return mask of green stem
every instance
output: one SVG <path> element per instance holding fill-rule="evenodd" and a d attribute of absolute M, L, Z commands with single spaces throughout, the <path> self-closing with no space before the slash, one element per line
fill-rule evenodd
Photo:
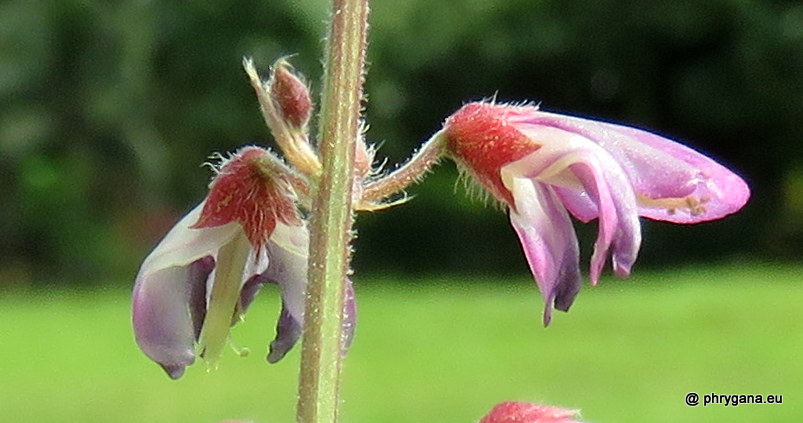
<path fill-rule="evenodd" d="M 364 62 L 367 30 L 368 0 L 333 0 L 330 33 L 328 39 L 324 85 L 322 95 L 319 146 L 322 163 L 322 170 L 314 198 L 311 226 L 309 282 L 305 312 L 305 324 L 302 346 L 297 421 L 301 423 L 333 423 L 337 421 L 342 345 L 341 337 L 344 283 L 349 267 L 349 253 L 353 218 L 352 199 L 355 146 L 359 136 Z"/>

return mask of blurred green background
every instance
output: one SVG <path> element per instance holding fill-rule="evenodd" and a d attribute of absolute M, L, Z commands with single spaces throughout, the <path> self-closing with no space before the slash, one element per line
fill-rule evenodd
<path fill-rule="evenodd" d="M 584 291 L 571 315 L 557 315 L 555 328 L 538 330 L 541 303 L 505 214 L 465 196 L 452 163 L 444 163 L 421 185 L 411 189 L 414 201 L 384 212 L 359 216 L 354 267 L 364 309 L 359 334 L 347 368 L 346 406 L 351 421 L 469 421 L 503 399 L 537 400 L 584 409 L 590 421 L 758 421 L 761 413 L 773 412 L 775 422 L 802 413 L 800 379 L 800 294 L 803 221 L 803 5 L 795 1 L 732 0 L 648 2 L 556 0 L 374 1 L 367 85 L 369 136 L 391 168 L 440 127 L 442 120 L 466 101 L 496 96 L 500 101 L 537 101 L 546 109 L 636 125 L 679 139 L 727 164 L 749 181 L 754 195 L 744 211 L 723 221 L 686 227 L 644 221 L 645 240 L 633 280 Z M 91 421 L 211 421 L 207 413 L 180 415 L 208 396 L 258 398 L 260 413 L 271 408 L 272 395 L 293 396 L 294 365 L 262 366 L 255 360 L 235 361 L 249 370 L 234 370 L 255 379 L 238 386 L 226 366 L 208 378 L 194 367 L 185 381 L 171 384 L 134 348 L 128 323 L 127 295 L 142 258 L 176 220 L 203 197 L 211 173 L 200 165 L 213 153 L 230 151 L 247 142 L 273 146 L 240 63 L 243 56 L 252 56 L 264 71 L 279 56 L 295 54 L 291 62 L 319 89 L 327 1 L 197 2 L 131 0 L 38 2 L 6 0 L 0 3 L 0 338 L 0 414 L 26 421 Z M 712 415 L 682 406 L 682 394 L 692 390 L 788 394 L 784 406 L 742 406 Z M 249 318 L 253 349 L 273 335 L 269 312 L 264 319 Z M 449 333 L 428 329 L 471 326 L 471 339 L 452 347 Z M 416 399 L 417 383 L 431 413 L 419 418 L 404 415 Z M 257 413 L 260 421 L 290 420 L 292 401 L 277 401 L 277 419 Z M 431 385 L 438 368 L 463 363 L 464 373 L 443 373 L 444 385 Z M 579 227 L 585 256 L 590 255 L 594 224 Z M 431 396 L 459 395 L 466 401 L 440 403 Z M 275 377 L 270 395 L 258 390 Z M 272 307 L 276 299 L 264 294 L 263 303 Z M 104 418 L 117 405 L 123 412 Z"/>

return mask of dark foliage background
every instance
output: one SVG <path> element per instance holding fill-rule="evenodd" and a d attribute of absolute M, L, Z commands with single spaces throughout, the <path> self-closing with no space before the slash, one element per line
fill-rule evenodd
<path fill-rule="evenodd" d="M 729 258 L 800 259 L 803 238 L 803 5 L 794 1 L 733 0 L 644 2 L 558 0 L 450 1 L 407 0 L 402 2 L 374 2 L 367 87 L 369 136 L 392 167 L 439 127 L 444 118 L 466 101 L 496 96 L 500 101 L 540 101 L 542 108 L 646 127 L 694 146 L 738 170 L 752 185 L 754 196 L 745 212 L 720 222 L 684 228 L 653 222 L 645 224 L 645 242 L 639 266 L 671 266 L 683 261 Z M 58 2 L 5 1 L 0 4 L 0 285 L 22 285 L 64 281 L 83 283 L 132 279 L 142 258 L 173 222 L 203 197 L 210 172 L 200 166 L 211 153 L 230 151 L 245 143 L 272 144 L 240 64 L 242 56 L 253 56 L 264 70 L 281 55 L 295 54 L 292 61 L 319 89 L 326 0 L 191 2 L 133 0 L 113 2 L 67 0 Z M 504 214 L 466 196 L 453 166 L 447 161 L 420 186 L 410 189 L 415 201 L 380 214 L 359 216 L 355 263 L 358 273 L 387 272 L 412 276 L 435 272 L 526 272 L 526 264 Z M 595 227 L 581 228 L 588 242 Z"/>

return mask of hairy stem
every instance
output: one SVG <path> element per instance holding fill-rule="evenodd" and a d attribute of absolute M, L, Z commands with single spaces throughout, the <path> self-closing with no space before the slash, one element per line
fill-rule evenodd
<path fill-rule="evenodd" d="M 389 174 L 365 186 L 362 193 L 361 204 L 369 208 L 371 203 L 377 202 L 402 191 L 408 186 L 421 180 L 426 174 L 442 157 L 445 147 L 445 140 L 440 130 L 423 144 L 419 150 L 404 164 Z"/>
<path fill-rule="evenodd" d="M 355 145 L 359 137 L 363 74 L 367 32 L 368 0 L 333 0 L 330 33 L 328 39 L 321 107 L 319 146 L 322 163 L 321 177 L 315 190 L 311 225 L 309 282 L 305 311 L 305 322 L 302 346 L 297 421 L 303 423 L 333 423 L 337 421 L 342 345 L 342 329 L 344 294 L 344 283 L 348 269 L 353 212 L 351 199 L 353 186 Z"/>

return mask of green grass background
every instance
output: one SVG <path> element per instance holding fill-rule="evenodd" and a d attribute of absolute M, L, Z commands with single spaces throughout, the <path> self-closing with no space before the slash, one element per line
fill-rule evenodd
<path fill-rule="evenodd" d="M 475 422 L 498 401 L 523 400 L 582 409 L 583 420 L 600 423 L 687 422 L 799 422 L 803 413 L 803 266 L 743 263 L 648 272 L 639 271 L 627 281 L 604 279 L 598 288 L 584 287 L 570 314 L 556 313 L 550 328 L 541 328 L 542 299 L 529 278 L 501 281 L 453 279 L 409 280 L 402 278 L 383 284 L 358 278 L 359 320 L 356 341 L 344 365 L 342 422 Z M 228 352 L 216 371 L 206 372 L 203 363 L 192 366 L 182 380 L 172 381 L 142 355 L 134 344 L 129 319 L 129 292 L 117 290 L 84 292 L 4 293 L 0 299 L 0 422 L 216 422 L 233 418 L 266 422 L 293 422 L 299 352 L 295 350 L 277 366 L 264 363 L 265 346 L 273 334 L 278 303 L 275 290 L 266 289 L 233 334 L 236 345 L 253 349 L 245 359 Z M 783 404 L 685 406 L 684 397 L 690 391 L 706 394 L 782 394 Z"/>

